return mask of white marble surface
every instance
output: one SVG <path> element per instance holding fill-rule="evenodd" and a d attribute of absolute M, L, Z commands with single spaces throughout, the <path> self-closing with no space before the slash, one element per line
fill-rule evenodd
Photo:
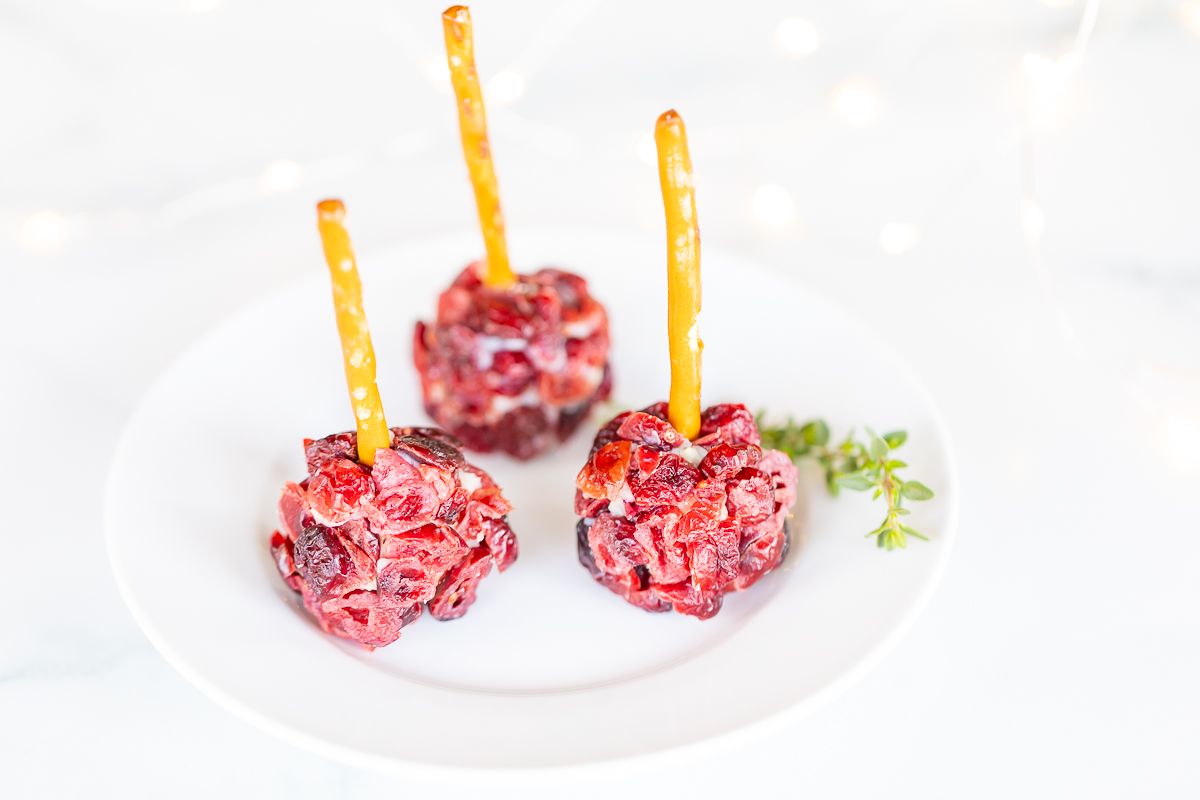
<path fill-rule="evenodd" d="M 1108 0 L 1074 80 L 1029 102 L 1022 55 L 1065 53 L 1080 21 L 1081 2 L 763 2 L 751 13 L 721 4 L 570 2 L 483 4 L 475 10 L 484 76 L 510 70 L 525 81 L 491 116 L 509 224 L 590 222 L 656 231 L 658 189 L 638 143 L 663 107 L 678 105 L 692 129 L 706 239 L 799 275 L 890 334 L 940 400 L 958 447 L 963 487 L 962 534 L 944 583 L 908 638 L 855 689 L 778 734 L 712 758 L 568 788 L 578 795 L 795 793 L 860 796 L 1195 796 L 1200 790 L 1200 540 L 1194 515 L 1200 477 L 1200 102 L 1200 4 Z M 4 589 L 10 605 L 0 624 L 0 796 L 207 797 L 231 792 L 264 797 L 477 796 L 478 789 L 361 772 L 294 749 L 226 714 L 177 677 L 145 642 L 121 604 L 107 569 L 100 520 L 104 470 L 123 421 L 148 383 L 189 341 L 233 309 L 318 266 L 311 227 L 312 200 L 333 192 L 348 198 L 360 247 L 470 225 L 469 195 L 456 149 L 450 100 L 426 68 L 439 55 L 438 2 L 297 3 L 200 0 L 10 0 L 0 6 L 0 247 L 0 412 L 9 449 L 0 471 Z M 806 58 L 784 58 L 772 36 L 785 16 L 807 17 L 821 32 L 820 48 Z M 899 256 L 880 250 L 880 228 L 890 221 L 917 225 L 920 242 Z M 561 796 L 563 785 L 498 788 L 500 794 Z M 836 94 L 841 81 L 858 76 L 878 98 Z M 836 96 L 869 121 L 852 126 L 836 112 Z M 676 32 L 666 27 L 685 5 L 692 10 Z M 846 380 L 878 389 L 847 364 Z"/>

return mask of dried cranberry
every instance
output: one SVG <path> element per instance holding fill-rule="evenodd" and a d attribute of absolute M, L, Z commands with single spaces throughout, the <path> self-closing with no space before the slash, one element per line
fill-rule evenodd
<path fill-rule="evenodd" d="M 304 440 L 305 455 L 309 471 L 313 472 L 323 461 L 336 458 L 346 458 L 352 461 L 357 461 L 356 432 L 346 432 L 328 436 L 317 440 Z"/>
<path fill-rule="evenodd" d="M 737 573 L 730 587 L 733 590 L 742 590 L 752 585 L 765 574 L 779 565 L 786 555 L 789 537 L 785 526 L 783 530 L 769 532 L 743 544 L 740 549 L 740 555 Z"/>
<path fill-rule="evenodd" d="M 518 554 L 518 543 L 514 533 L 508 523 L 502 519 L 490 519 L 482 522 L 483 539 L 492 555 L 498 570 L 502 572 L 508 568 L 516 559 Z"/>
<path fill-rule="evenodd" d="M 636 456 L 636 466 L 639 472 L 643 476 L 648 475 L 656 470 L 662 458 L 662 452 L 651 448 L 638 448 Z"/>
<path fill-rule="evenodd" d="M 596 498 L 588 498 L 584 496 L 581 490 L 577 489 L 575 495 L 575 499 L 574 508 L 575 514 L 583 518 L 589 518 L 597 516 L 601 510 L 608 508 L 610 502 L 606 497 Z"/>
<path fill-rule="evenodd" d="M 538 377 L 538 370 L 523 351 L 501 351 L 494 354 L 490 370 L 485 373 L 488 387 L 497 394 L 504 396 L 516 396 L 525 391 Z"/>
<path fill-rule="evenodd" d="M 680 456 L 667 452 L 661 458 L 655 470 L 646 477 L 636 471 L 628 476 L 628 484 L 637 503 L 644 505 L 679 505 L 693 492 L 700 479 L 700 472 Z"/>
<path fill-rule="evenodd" d="M 434 524 L 428 524 L 418 528 L 393 535 L 381 536 L 380 558 L 388 560 L 413 561 L 420 563 L 425 572 L 438 575 L 465 556 L 468 548 L 461 536 L 451 528 Z"/>
<path fill-rule="evenodd" d="M 667 421 L 643 412 L 634 412 L 624 419 L 618 431 L 621 438 L 660 450 L 671 450 L 683 444 L 686 439 Z"/>
<path fill-rule="evenodd" d="M 286 482 L 279 504 L 278 514 L 283 533 L 288 539 L 293 540 L 298 536 L 302 526 L 301 521 L 306 512 L 306 501 L 305 490 L 295 483 Z"/>
<path fill-rule="evenodd" d="M 727 485 L 727 506 L 730 514 L 744 524 L 753 524 L 767 519 L 775 510 L 775 502 L 773 481 L 764 473 L 754 468 L 746 468 L 739 472 Z"/>
<path fill-rule="evenodd" d="M 615 441 L 605 446 L 595 453 L 577 476 L 576 485 L 585 497 L 615 499 L 628 471 L 633 446 L 627 441 Z"/>
<path fill-rule="evenodd" d="M 717 436 L 720 441 L 736 445 L 760 445 L 761 439 L 753 416 L 743 404 L 718 404 L 702 411 L 700 437 Z"/>
<path fill-rule="evenodd" d="M 420 607 L 394 607 L 380 604 L 375 592 L 357 591 L 338 597 L 323 600 L 313 609 L 323 628 L 332 633 L 358 641 L 369 647 L 378 647 L 387 645 L 399 638 L 401 628 L 415 619 L 420 613 Z"/>
<path fill-rule="evenodd" d="M 270 548 L 272 556 L 281 575 L 286 579 L 295 573 L 295 565 L 293 555 L 293 542 L 278 531 L 272 534 L 270 542 Z"/>
<path fill-rule="evenodd" d="M 440 620 L 456 619 L 462 616 L 474 601 L 479 582 L 487 575 L 491 568 L 492 558 L 486 546 L 480 546 L 471 551 L 470 555 L 446 573 L 433 598 L 427 605 L 432 616 Z"/>
<path fill-rule="evenodd" d="M 340 525 L 361 514 L 363 503 L 372 501 L 375 493 L 375 486 L 369 473 L 357 463 L 344 458 L 333 458 L 322 462 L 312 474 L 307 488 L 309 508 L 314 518 L 322 524 L 332 526 Z"/>
<path fill-rule="evenodd" d="M 708 619 L 717 614 L 722 606 L 723 596 L 719 591 L 709 592 L 701 592 L 689 582 L 684 582 L 656 587 L 657 594 L 665 601 L 669 602 L 676 612 L 692 615 L 702 619 Z"/>
<path fill-rule="evenodd" d="M 756 466 L 761 459 L 762 451 L 757 445 L 732 445 L 724 442 L 720 442 L 708 450 L 699 467 L 705 477 L 715 478 L 732 476 L 744 468 Z"/>
<path fill-rule="evenodd" d="M 580 519 L 577 524 L 577 551 L 580 562 L 596 579 L 603 574 L 596 564 L 594 556 L 589 543 L 589 531 L 593 521 L 589 519 Z"/>
<path fill-rule="evenodd" d="M 383 534 L 390 533 L 395 534 L 431 523 L 436 519 L 442 504 L 435 490 L 424 482 L 412 481 L 396 488 L 382 491 L 374 503 L 375 512 L 373 526 L 378 533 Z"/>
<path fill-rule="evenodd" d="M 621 413 L 616 416 L 600 429 L 596 435 L 591 452 L 594 453 L 601 448 L 613 442 L 621 439 L 618 432 L 625 419 L 629 417 L 633 412 L 626 411 Z"/>
<path fill-rule="evenodd" d="M 493 434 L 497 448 L 519 459 L 528 459 L 542 451 L 545 447 L 551 425 L 544 409 L 537 406 L 523 406 L 510 411 L 503 416 Z"/>
<path fill-rule="evenodd" d="M 303 529 L 294 546 L 293 556 L 297 572 L 316 595 L 332 594 L 369 587 L 374 581 L 375 564 L 364 552 L 345 539 L 335 530 L 319 524 L 315 524 Z"/>
<path fill-rule="evenodd" d="M 450 444 L 440 439 L 416 433 L 411 433 L 397 437 L 394 441 L 392 446 L 394 450 L 410 453 L 424 463 L 444 467 L 461 464 L 464 460 L 463 455 L 459 450 Z"/>
<path fill-rule="evenodd" d="M 462 450 L 462 442 L 450 433 L 440 428 L 423 426 L 410 426 L 408 427 L 397 427 L 391 428 L 394 437 L 398 438 L 413 435 L 436 440 L 458 450 Z M 461 453 L 456 457 L 458 462 L 464 461 Z"/>
<path fill-rule="evenodd" d="M 637 565 L 646 563 L 649 557 L 634 535 L 634 526 L 629 520 L 609 515 L 600 515 L 591 526 L 588 533 L 589 545 L 598 566 L 603 571 L 610 574 L 627 572 Z"/>
<path fill-rule="evenodd" d="M 466 513 L 463 520 L 460 524 L 464 538 L 475 543 L 486 521 L 501 518 L 511 510 L 511 506 L 497 487 L 482 487 L 472 493 L 467 505 Z"/>
<path fill-rule="evenodd" d="M 437 574 L 430 576 L 418 558 L 397 560 L 385 559 L 380 562 L 378 578 L 378 590 L 380 599 L 385 600 L 390 604 L 405 606 L 426 602 L 432 597 L 436 589 Z"/>
<path fill-rule="evenodd" d="M 668 412 L 669 408 L 667 402 L 658 402 L 644 408 L 642 412 L 658 418 L 667 422 L 669 418 Z"/>

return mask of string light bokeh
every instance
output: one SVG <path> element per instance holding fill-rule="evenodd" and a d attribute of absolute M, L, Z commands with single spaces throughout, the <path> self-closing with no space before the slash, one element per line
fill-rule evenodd
<path fill-rule="evenodd" d="M 978 155 L 962 168 L 931 176 L 933 202 L 898 203 L 874 220 L 861 219 L 853 229 L 823 230 L 808 208 L 806 190 L 745 156 L 760 149 L 778 149 L 783 141 L 804 141 L 805 132 L 785 121 L 697 128 L 693 138 L 706 170 L 723 161 L 738 165 L 743 205 L 752 230 L 775 240 L 809 240 L 823 236 L 873 247 L 882 259 L 902 259 L 918 254 L 930 239 L 929 230 L 957 202 L 958 190 L 975 174 L 1016 155 L 1021 191 L 1014 215 L 1043 298 L 1057 318 L 1064 341 L 1085 348 L 1043 243 L 1055 224 L 1038 190 L 1039 155 L 1062 129 L 1078 100 L 1074 93 L 1102 14 L 1102 0 L 1039 0 L 1046 13 L 1060 21 L 1062 34 L 1033 43 L 1013 59 L 1010 126 L 997 130 L 995 142 L 981 142 Z M 440 127 L 418 121 L 409 131 L 389 135 L 382 131 L 375 149 L 335 153 L 315 158 L 281 154 L 241 176 L 196 185 L 183 194 L 148 207 L 11 207 L 0 210 L 0 231 L 32 258 L 54 258 L 86 243 L 95 233 L 136 235 L 145 230 L 165 230 L 230 209 L 302 192 L 332 177 L 353 177 L 380 160 L 399 164 L 423 157 L 441 145 Z M 821 104 L 808 112 L 833 135 L 868 136 L 904 106 L 893 88 L 931 39 L 902 17 L 877 54 L 856 61 L 846 58 L 845 31 L 830 25 L 814 6 L 803 17 L 787 12 L 761 26 L 761 44 L 783 65 L 840 74 L 812 99 Z M 484 89 L 501 137 L 507 133 L 552 156 L 579 158 L 597 147 L 567 123 L 523 114 L 522 101 L 546 79 L 574 34 L 602 9 L 595 0 L 570 0 L 555 7 L 508 60 L 484 67 Z M 1172 420 L 1166 439 L 1187 441 L 1190 434 L 1178 431 L 1200 429 L 1197 413 L 1172 401 L 1193 367 L 1163 368 L 1134 359 L 1124 367 L 1131 394 L 1148 417 Z M 415 29 L 407 16 L 391 15 L 385 21 L 386 32 L 410 67 L 439 95 L 451 95 L 444 58 L 437 39 Z M 648 130 L 611 143 L 614 158 L 651 166 L 655 160 L 654 141 Z M 1175 24 L 1188 35 L 1200 40 L 1200 0 L 1183 0 L 1172 5 Z M 208 19 L 232 10 L 223 0 L 186 0 L 178 7 L 184 16 Z M 644 216 L 651 221 L 657 212 L 647 205 Z M 596 73 L 597 88 L 611 79 Z M 1113 18 L 1122 20 L 1121 0 Z"/>
<path fill-rule="evenodd" d="M 556 45 L 569 40 L 570 30 L 585 23 L 597 3 L 579 0 L 567 4 L 551 22 L 552 31 L 545 31 L 521 54 L 485 77 L 485 92 L 490 107 L 558 146 L 574 137 L 565 130 L 522 118 L 517 105 Z M 1027 137 L 1053 129 L 1074 72 L 1080 68 L 1099 13 L 1100 0 L 1088 0 L 1083 5 L 1076 37 L 1070 51 L 1060 56 L 1028 51 L 1018 62 L 1027 87 L 1019 123 Z M 309 165 L 287 157 L 264 164 L 256 177 L 197 188 L 157 210 L 132 212 L 147 224 L 170 224 L 233 204 L 251 203 L 258 197 L 298 190 L 313 172 Z M 848 74 L 832 86 L 826 98 L 828 113 L 849 128 L 866 128 L 878 123 L 888 101 L 884 89 L 877 80 L 863 74 Z M 819 59 L 823 44 L 819 20 L 790 16 L 779 19 L 770 32 L 770 44 L 783 60 Z M 747 197 L 758 228 L 765 230 L 801 229 L 796 206 L 787 187 L 766 179 Z M 389 32 L 403 44 L 402 51 L 438 93 L 451 94 L 443 56 L 407 26 L 393 21 Z M 71 237 L 67 225 L 50 225 L 51 213 L 75 217 L 89 214 L 88 210 L 37 210 L 38 219 L 21 223 L 18 242 L 31 253 L 48 254 Z M 903 222 L 882 221 L 879 231 L 861 231 L 862 238 L 877 238 L 880 251 L 893 256 L 920 246 L 924 218 L 936 216 L 938 209 L 930 209 Z M 435 142 L 427 135 L 409 133 L 385 145 L 386 156 L 394 160 L 417 157 Z M 1037 238 L 1046 224 L 1035 194 L 1025 195 L 1021 216 L 1026 235 Z M 1200 29 L 1200 2 L 1190 0 L 1179 4 L 1179 23 L 1190 30 Z M 653 138 L 643 132 L 633 143 L 630 155 L 644 163 L 654 163 Z M 222 0 L 188 0 L 187 12 L 202 15 L 222 11 Z M 1044 6 L 1061 10 L 1077 5 L 1071 0 L 1045 0 Z M 367 160 L 368 154 L 340 154 L 321 161 Z M 732 150 L 742 149 L 746 143 L 740 141 Z"/>

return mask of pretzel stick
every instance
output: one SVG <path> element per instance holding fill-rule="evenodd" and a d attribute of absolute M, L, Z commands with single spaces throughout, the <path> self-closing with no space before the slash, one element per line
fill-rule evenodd
<path fill-rule="evenodd" d="M 362 302 L 362 287 L 348 233 L 344 225 L 345 209 L 341 200 L 327 199 L 318 204 L 318 227 L 331 277 L 337 325 L 342 348 L 347 386 L 356 423 L 358 460 L 368 466 L 373 464 L 376 450 L 390 448 L 391 440 L 376 382 L 376 361 Z"/>
<path fill-rule="evenodd" d="M 668 416 L 671 424 L 687 438 L 694 438 L 700 429 L 701 360 L 703 344 L 699 338 L 697 319 L 701 306 L 700 241 L 694 194 L 692 169 L 684 123 L 675 110 L 669 110 L 658 118 L 655 134 L 667 232 L 668 299 L 668 326 L 671 378 Z"/>
<path fill-rule="evenodd" d="M 503 218 L 498 195 L 498 186 L 487 135 L 486 116 L 475 65 L 472 26 L 469 10 L 464 6 L 453 6 L 442 13 L 447 59 L 457 102 L 463 151 L 475 197 L 486 253 L 486 266 L 481 279 L 487 286 L 504 287 L 514 282 L 515 276 L 509 264 Z"/>

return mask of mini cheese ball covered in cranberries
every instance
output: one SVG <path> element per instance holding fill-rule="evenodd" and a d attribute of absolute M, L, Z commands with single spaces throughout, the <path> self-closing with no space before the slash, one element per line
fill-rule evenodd
<path fill-rule="evenodd" d="M 557 269 L 543 269 L 531 275 L 517 275 L 514 284 L 494 288 L 481 283 L 475 264 L 468 266 L 439 298 L 436 321 L 416 324 L 413 357 L 420 376 L 425 408 L 438 424 L 462 440 L 467 448 L 481 452 L 502 451 L 521 459 L 531 458 L 559 443 L 573 433 L 596 403 L 607 398 L 611 389 L 608 322 L 604 308 L 590 295 L 585 279 Z"/>
<path fill-rule="evenodd" d="M 747 588 L 781 563 L 789 544 L 785 522 L 796 495 L 796 468 L 783 452 L 761 449 L 759 432 L 752 415 L 740 404 L 717 404 L 702 412 L 699 436 L 689 442 L 667 420 L 667 404 L 660 403 L 639 411 L 621 413 L 598 432 L 589 459 L 577 476 L 576 511 L 581 517 L 577 527 L 579 559 L 595 579 L 630 602 L 648 611 L 674 611 L 706 619 L 720 611 L 724 593 Z"/>
<path fill-rule="evenodd" d="M 489 475 L 465 460 L 456 441 L 440 430 L 423 428 L 393 428 L 391 449 L 379 449 L 370 468 L 358 462 L 354 431 L 305 442 L 308 477 L 299 484 L 287 483 L 278 508 L 282 528 L 271 537 L 271 551 L 286 584 L 299 594 L 305 607 L 324 631 L 376 648 L 397 640 L 402 627 L 417 619 L 426 607 L 435 619 L 448 620 L 462 616 L 474 600 L 478 585 L 494 566 L 503 572 L 517 557 L 517 541 L 505 518 L 511 507 Z"/>

